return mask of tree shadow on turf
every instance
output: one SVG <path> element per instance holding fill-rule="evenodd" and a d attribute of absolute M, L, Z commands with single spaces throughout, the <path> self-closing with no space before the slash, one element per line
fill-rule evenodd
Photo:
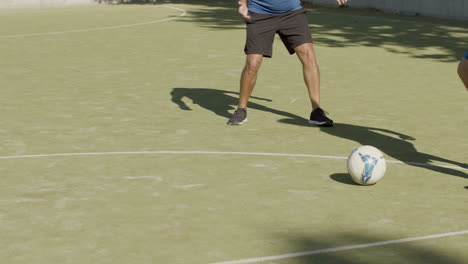
<path fill-rule="evenodd" d="M 404 241 L 397 241 L 403 237 L 388 237 L 369 233 L 365 234 L 361 233 L 346 233 L 334 234 L 331 232 L 325 237 L 320 237 L 306 236 L 302 233 L 298 234 L 289 231 L 287 235 L 279 234 L 275 241 L 287 241 L 291 253 L 301 252 L 308 255 L 289 257 L 287 263 L 306 264 L 338 264 L 363 264 L 386 263 L 416 263 L 435 264 L 444 263 L 459 264 L 466 263 L 463 257 L 458 257 L 443 250 L 432 247 L 427 245 L 427 240 L 422 240 L 418 242 L 405 243 Z M 371 243 L 381 242 L 394 240 L 387 245 L 374 245 Z M 347 249 L 343 247 L 352 245 L 357 247 Z M 283 263 L 279 259 L 277 263 Z"/>
<path fill-rule="evenodd" d="M 386 14 L 366 9 L 342 8 L 325 8 L 303 2 L 304 7 L 308 9 L 308 15 L 311 29 L 317 45 L 340 48 L 365 46 L 370 47 L 379 47 L 396 54 L 401 54 L 416 58 L 427 59 L 435 61 L 452 62 L 459 61 L 466 50 L 466 42 L 463 36 L 466 32 L 466 25 L 464 21 L 441 19 L 419 16 L 415 17 L 404 15 Z M 173 3 L 180 3 L 186 5 L 194 5 L 198 8 L 188 9 L 187 15 L 174 21 L 174 23 L 195 23 L 199 26 L 217 30 L 244 30 L 245 25 L 237 13 L 237 2 L 230 0 L 200 0 L 196 1 L 178 0 L 161 0 L 155 4 Z M 154 4 L 141 0 L 136 2 L 142 4 Z"/>

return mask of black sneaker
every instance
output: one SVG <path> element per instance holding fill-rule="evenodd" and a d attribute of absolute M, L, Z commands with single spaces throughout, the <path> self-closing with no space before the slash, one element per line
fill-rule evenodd
<path fill-rule="evenodd" d="M 247 121 L 247 112 L 245 108 L 238 108 L 234 113 L 227 123 L 229 125 L 240 125 Z"/>
<path fill-rule="evenodd" d="M 309 121 L 307 121 L 311 124 L 318 126 L 326 127 L 330 127 L 333 126 L 333 120 L 329 119 L 326 115 L 327 114 L 324 110 L 320 108 L 317 108 L 311 112 Z"/>

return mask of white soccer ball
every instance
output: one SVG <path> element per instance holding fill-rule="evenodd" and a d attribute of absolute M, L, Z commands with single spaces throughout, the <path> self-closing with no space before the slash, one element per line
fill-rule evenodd
<path fill-rule="evenodd" d="M 386 170 L 386 161 L 381 151 L 375 147 L 367 145 L 364 145 L 357 148 L 352 152 L 348 158 L 347 165 L 348 172 L 356 183 L 363 185 L 370 185 L 374 184 L 383 178 L 385 174 Z"/>

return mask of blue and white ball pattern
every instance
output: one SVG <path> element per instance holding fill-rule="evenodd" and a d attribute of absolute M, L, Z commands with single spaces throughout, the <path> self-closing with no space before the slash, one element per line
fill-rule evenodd
<path fill-rule="evenodd" d="M 363 185 L 372 185 L 376 183 L 383 178 L 386 172 L 386 161 L 381 151 L 375 147 L 367 145 L 364 145 L 357 148 L 352 152 L 348 158 L 347 165 L 348 172 L 356 183 Z"/>

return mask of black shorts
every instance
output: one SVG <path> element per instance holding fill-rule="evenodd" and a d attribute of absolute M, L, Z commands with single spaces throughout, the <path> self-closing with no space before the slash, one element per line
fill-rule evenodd
<path fill-rule="evenodd" d="M 275 34 L 278 34 L 290 54 L 295 54 L 294 48 L 302 44 L 313 42 L 309 27 L 305 9 L 298 10 L 276 15 L 253 13 L 249 13 L 251 20 L 246 22 L 247 26 L 247 34 L 245 48 L 244 50 L 246 54 L 260 54 L 266 57 L 272 57 L 272 50 Z"/>

